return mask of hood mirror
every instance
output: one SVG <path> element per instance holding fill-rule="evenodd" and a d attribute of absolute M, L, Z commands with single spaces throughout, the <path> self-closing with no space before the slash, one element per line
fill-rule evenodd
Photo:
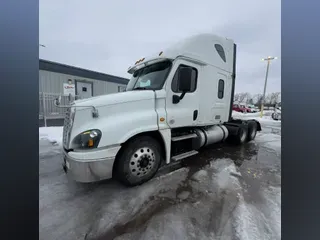
<path fill-rule="evenodd" d="M 54 104 L 55 106 L 59 106 L 61 103 L 61 96 L 60 96 L 54 100 Z"/>

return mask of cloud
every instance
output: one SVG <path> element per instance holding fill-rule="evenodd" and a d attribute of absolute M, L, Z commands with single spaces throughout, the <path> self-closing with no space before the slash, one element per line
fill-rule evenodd
<path fill-rule="evenodd" d="M 163 49 L 183 38 L 198 33 L 211 32 L 223 36 L 234 39 L 238 46 L 237 69 L 237 79 L 236 90 L 239 92 L 243 91 L 258 92 L 262 91 L 266 67 L 266 63 L 259 60 L 270 55 L 280 56 L 281 51 L 280 12 L 281 1 L 277 0 L 263 1 L 250 0 L 236 1 L 232 0 L 218 1 L 207 0 L 199 1 L 187 1 L 175 0 L 151 1 L 141 0 L 131 1 L 123 0 L 113 1 L 97 0 L 93 1 L 79 0 L 40 0 L 40 43 L 45 44 L 47 48 L 40 48 L 40 57 L 46 59 L 125 77 L 129 77 L 125 70 L 138 59 Z M 268 91 L 280 91 L 281 81 L 281 60 L 275 60 L 270 69 L 270 77 L 268 81 Z"/>

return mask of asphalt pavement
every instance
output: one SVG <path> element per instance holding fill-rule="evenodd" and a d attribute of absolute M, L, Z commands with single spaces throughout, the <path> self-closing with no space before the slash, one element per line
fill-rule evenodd
<path fill-rule="evenodd" d="M 59 147 L 45 140 L 39 140 L 39 217 L 40 221 L 39 228 L 40 239 L 48 240 L 53 239 L 149 239 L 252 239 L 281 239 L 281 147 L 280 143 L 281 133 L 281 123 L 272 123 L 263 125 L 265 131 L 258 134 L 255 141 L 244 145 L 235 147 L 225 144 L 214 145 L 204 149 L 199 154 L 171 167 L 163 168 L 154 179 L 140 186 L 129 188 L 125 187 L 113 180 L 90 184 L 81 184 L 67 178 L 62 168 L 62 155 Z"/>

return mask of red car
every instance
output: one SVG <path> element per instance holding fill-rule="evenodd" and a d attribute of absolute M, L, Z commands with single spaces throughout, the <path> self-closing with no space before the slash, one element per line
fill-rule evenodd
<path fill-rule="evenodd" d="M 250 108 L 248 108 L 244 105 L 238 104 L 233 104 L 233 108 L 231 108 L 235 111 L 245 113 L 250 113 L 252 112 Z"/>

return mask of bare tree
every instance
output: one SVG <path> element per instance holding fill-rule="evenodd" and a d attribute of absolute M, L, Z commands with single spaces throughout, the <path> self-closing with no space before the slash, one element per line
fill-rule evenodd
<path fill-rule="evenodd" d="M 279 92 L 274 92 L 276 93 L 272 93 L 272 104 L 278 104 L 281 100 L 280 101 L 281 93 Z"/>
<path fill-rule="evenodd" d="M 237 102 L 239 101 L 240 95 L 241 94 L 237 93 L 234 95 L 234 101 Z"/>
<path fill-rule="evenodd" d="M 265 96 L 264 105 L 269 107 L 271 104 L 272 97 L 272 93 L 270 93 Z"/>
<path fill-rule="evenodd" d="M 235 94 L 235 101 L 239 102 L 240 103 L 246 103 L 248 102 L 250 98 L 250 94 L 246 92 L 242 93 L 239 93 Z"/>
<path fill-rule="evenodd" d="M 252 99 L 253 99 L 253 104 L 260 106 L 262 98 L 262 94 L 255 94 Z"/>
<path fill-rule="evenodd" d="M 252 97 L 250 93 L 246 93 L 246 102 L 245 100 L 246 104 L 251 104 L 251 101 L 249 101 L 253 98 Z"/>
<path fill-rule="evenodd" d="M 254 101 L 252 96 L 248 101 L 247 104 L 254 105 Z"/>
<path fill-rule="evenodd" d="M 259 107 L 261 106 L 263 95 L 261 94 L 255 94 L 252 98 L 252 100 L 253 104 Z"/>

